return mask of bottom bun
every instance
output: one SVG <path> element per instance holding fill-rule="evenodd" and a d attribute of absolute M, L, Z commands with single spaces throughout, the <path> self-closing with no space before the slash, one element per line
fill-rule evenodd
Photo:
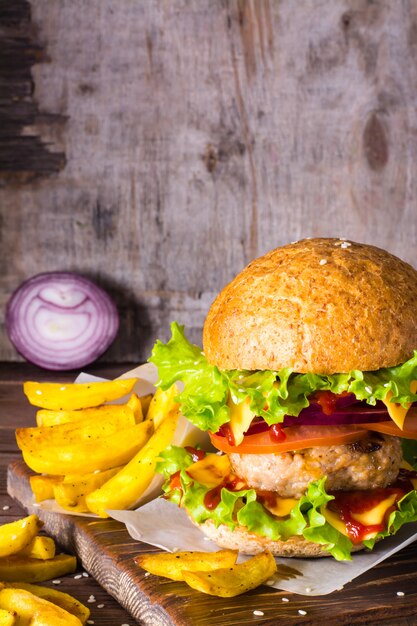
<path fill-rule="evenodd" d="M 268 549 L 274 556 L 291 557 L 331 557 L 332 555 L 324 549 L 322 545 L 308 541 L 302 537 L 296 536 L 291 537 L 285 541 L 277 540 L 272 540 L 247 531 L 243 526 L 237 526 L 233 531 L 225 525 L 220 525 L 217 529 L 212 520 L 207 520 L 201 524 L 197 524 L 203 533 L 212 540 L 220 547 L 230 549 L 236 549 L 244 554 L 253 555 Z M 363 544 L 354 545 L 351 552 L 356 551 L 364 548 Z"/>

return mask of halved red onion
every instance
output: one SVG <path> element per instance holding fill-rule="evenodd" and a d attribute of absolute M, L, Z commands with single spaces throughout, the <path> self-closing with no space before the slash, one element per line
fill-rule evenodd
<path fill-rule="evenodd" d="M 108 348 L 115 338 L 119 327 L 119 317 L 115 304 L 107 293 L 87 278 L 70 272 L 47 272 L 35 276 L 24 282 L 12 295 L 7 305 L 5 324 L 10 339 L 18 352 L 27 360 L 48 370 L 64 370 L 77 369 L 93 362 Z"/>

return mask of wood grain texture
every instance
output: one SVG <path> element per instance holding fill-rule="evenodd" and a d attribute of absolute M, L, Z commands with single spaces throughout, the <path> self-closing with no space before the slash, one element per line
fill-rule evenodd
<path fill-rule="evenodd" d="M 76 553 L 85 569 L 142 624 L 152 626 L 249 626 L 255 623 L 294 626 L 301 623 L 299 610 L 306 611 L 302 616 L 302 624 L 317 625 L 324 617 L 328 625 L 355 624 L 408 626 L 417 622 L 417 573 L 416 568 L 417 546 L 410 546 L 346 586 L 343 590 L 321 597 L 306 597 L 261 587 L 245 595 L 227 599 L 204 595 L 191 589 L 184 583 L 174 583 L 169 580 L 147 575 L 132 561 L 136 554 L 157 550 L 151 546 L 132 540 L 123 525 L 113 520 L 94 520 L 73 516 L 64 516 L 40 510 L 33 506 L 28 478 L 31 473 L 21 460 L 10 464 L 8 471 L 8 491 L 28 512 L 36 512 L 45 524 L 45 528 L 65 549 Z M 262 619 L 254 618 L 254 610 L 263 611 Z M 402 591 L 404 596 L 397 596 L 396 591 Z M 288 603 L 281 599 L 288 598 Z"/>
<path fill-rule="evenodd" d="M 104 359 L 120 361 L 145 361 L 156 337 L 167 338 L 169 321 L 176 319 L 187 325 L 191 339 L 199 342 L 204 318 L 216 293 L 251 259 L 274 247 L 305 236 L 342 236 L 379 245 L 415 264 L 417 236 L 417 157 L 415 139 L 417 131 L 417 4 L 415 0 L 301 0 L 295 3 L 291 0 L 148 0 L 144 2 L 101 0 L 37 0 L 31 3 L 31 37 L 42 52 L 35 65 L 28 61 L 38 115 L 27 115 L 20 138 L 38 137 L 51 153 L 64 155 L 65 167 L 55 174 L 0 188 L 2 246 L 0 250 L 0 311 L 13 290 L 24 278 L 46 269 L 75 270 L 93 278 L 115 297 L 122 317 L 121 334 Z M 18 359 L 1 328 L 0 359 Z M 8 76 L 11 81 L 19 70 L 11 64 Z M 2 5 L 23 4 L 7 0 Z"/>

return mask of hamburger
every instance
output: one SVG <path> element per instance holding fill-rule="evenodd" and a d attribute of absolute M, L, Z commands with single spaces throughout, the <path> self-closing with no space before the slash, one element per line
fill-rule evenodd
<path fill-rule="evenodd" d="M 182 506 L 195 524 L 221 547 L 237 548 L 249 555 L 268 549 L 277 556 L 314 557 L 330 555 L 339 560 L 350 560 L 352 551 L 373 547 L 376 542 L 397 532 L 403 524 L 417 520 L 417 475 L 413 466 L 417 452 L 417 353 L 417 272 L 407 263 L 379 248 L 340 239 L 322 238 L 302 240 L 276 249 L 252 262 L 220 292 L 209 310 L 203 330 L 203 350 L 187 341 L 182 327 L 173 322 L 171 338 L 167 343 L 157 342 L 150 360 L 158 366 L 159 386 L 165 390 L 178 383 L 177 399 L 185 416 L 198 428 L 209 433 L 214 452 L 172 446 L 162 453 L 158 468 L 165 475 L 164 497 Z"/>

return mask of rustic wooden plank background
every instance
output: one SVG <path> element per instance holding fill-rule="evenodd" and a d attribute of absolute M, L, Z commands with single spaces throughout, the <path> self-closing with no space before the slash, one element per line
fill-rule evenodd
<path fill-rule="evenodd" d="M 169 321 L 177 319 L 188 326 L 191 337 L 199 342 L 204 317 L 216 292 L 252 258 L 273 247 L 304 236 L 337 235 L 381 245 L 416 265 L 417 199 L 417 0 L 156 0 L 0 0 L 0 195 L 1 225 L 0 274 L 0 316 L 13 289 L 26 277 L 45 270 L 75 270 L 90 276 L 114 294 L 122 316 L 121 334 L 104 359 L 115 362 L 145 360 L 156 337 L 167 338 Z M 18 360 L 1 326 L 0 360 Z"/>

